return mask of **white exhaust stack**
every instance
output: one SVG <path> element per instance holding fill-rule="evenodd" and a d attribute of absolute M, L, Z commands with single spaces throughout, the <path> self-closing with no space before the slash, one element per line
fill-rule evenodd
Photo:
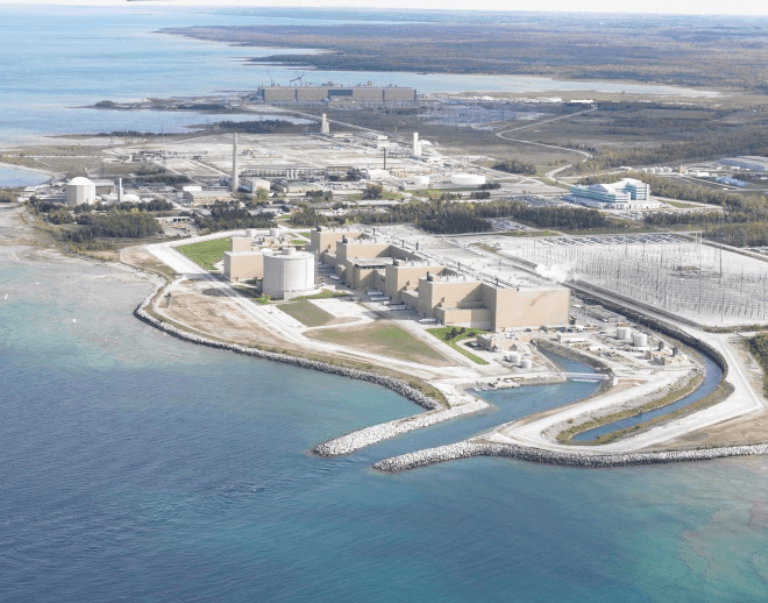
<path fill-rule="evenodd" d="M 322 114 L 321 129 L 321 135 L 330 135 L 329 123 L 327 118 L 327 114 Z"/>
<path fill-rule="evenodd" d="M 414 132 L 413 137 L 413 156 L 418 157 L 422 156 L 422 150 L 418 132 Z"/>
<path fill-rule="evenodd" d="M 238 156 L 238 135 L 236 132 L 234 135 L 233 153 L 232 164 L 231 193 L 235 194 L 239 191 L 239 179 Z"/>

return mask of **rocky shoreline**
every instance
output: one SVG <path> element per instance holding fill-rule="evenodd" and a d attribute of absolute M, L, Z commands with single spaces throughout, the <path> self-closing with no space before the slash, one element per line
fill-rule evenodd
<path fill-rule="evenodd" d="M 508 444 L 466 441 L 445 446 L 423 450 L 395 457 L 384 459 L 374 464 L 372 468 L 385 472 L 400 472 L 447 461 L 480 456 L 499 456 L 541 463 L 589 468 L 603 468 L 670 463 L 677 462 L 710 460 L 729 457 L 763 455 L 768 454 L 768 444 L 745 446 L 725 447 L 685 451 L 624 454 L 586 454 L 578 452 L 565 452 Z"/>
<path fill-rule="evenodd" d="M 222 349 L 245 355 L 367 382 L 382 386 L 428 410 L 428 412 L 359 430 L 317 446 L 312 452 L 322 456 L 336 456 L 350 453 L 383 440 L 426 426 L 484 409 L 488 406 L 484 401 L 471 397 L 464 403 L 448 408 L 403 381 L 369 372 L 337 366 L 332 364 L 307 359 L 214 340 L 183 331 L 150 315 L 146 310 L 161 289 L 158 288 L 146 297 L 134 310 L 134 316 L 143 322 L 182 340 L 218 349 Z"/>

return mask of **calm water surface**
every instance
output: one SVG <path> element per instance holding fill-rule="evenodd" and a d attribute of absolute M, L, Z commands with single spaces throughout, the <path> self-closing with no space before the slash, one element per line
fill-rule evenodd
<path fill-rule="evenodd" d="M 353 429 L 417 412 L 416 407 L 389 392 L 364 384 L 181 343 L 135 320 L 130 313 L 149 287 L 101 267 L 28 261 L 21 250 L 0 249 L 0 601 L 96 603 L 106 601 L 186 602 L 319 601 L 763 601 L 768 594 L 766 548 L 768 524 L 768 460 L 757 458 L 682 465 L 590 471 L 484 458 L 444 464 L 394 476 L 371 471 L 370 462 L 417 447 L 433 436 L 439 442 L 466 437 L 456 420 L 418 441 L 400 438 L 350 457 L 323 459 L 306 454 L 313 445 Z M 499 411 L 517 404 L 523 414 L 559 400 L 550 388 L 548 397 L 512 390 L 487 393 Z"/>

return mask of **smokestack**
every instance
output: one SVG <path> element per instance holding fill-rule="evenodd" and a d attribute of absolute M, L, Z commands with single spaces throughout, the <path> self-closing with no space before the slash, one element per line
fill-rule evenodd
<path fill-rule="evenodd" d="M 419 136 L 418 132 L 414 132 L 413 137 L 413 156 L 420 157 L 422 153 L 421 144 L 419 140 Z"/>
<path fill-rule="evenodd" d="M 122 184 L 122 178 L 118 178 L 117 195 L 117 200 L 118 204 L 122 202 L 123 189 Z"/>
<path fill-rule="evenodd" d="M 323 113 L 322 115 L 321 128 L 321 135 L 326 135 L 326 136 L 330 134 L 328 118 L 327 120 L 327 114 Z"/>
<path fill-rule="evenodd" d="M 231 193 L 235 194 L 239 191 L 239 179 L 238 156 L 238 135 L 236 132 L 234 135 L 233 151 L 232 164 Z"/>

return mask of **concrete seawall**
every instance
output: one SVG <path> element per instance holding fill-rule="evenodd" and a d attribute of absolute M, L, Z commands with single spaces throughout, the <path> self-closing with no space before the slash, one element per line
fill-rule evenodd
<path fill-rule="evenodd" d="M 763 455 L 768 454 L 768 445 L 738 446 L 685 451 L 605 455 L 601 454 L 585 454 L 574 452 L 564 452 L 507 444 L 466 441 L 449 445 L 415 452 L 382 460 L 372 465 L 375 469 L 386 472 L 398 472 L 447 461 L 480 456 L 498 456 L 548 464 L 594 468 L 602 468 L 671 463 L 677 462 L 710 460 L 729 457 Z"/>

